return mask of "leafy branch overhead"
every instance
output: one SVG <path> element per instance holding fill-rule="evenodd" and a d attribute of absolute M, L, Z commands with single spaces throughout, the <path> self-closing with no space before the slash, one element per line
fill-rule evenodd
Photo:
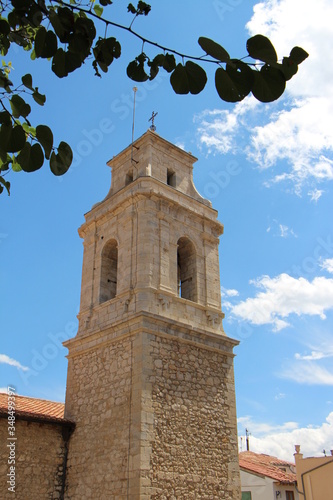
<path fill-rule="evenodd" d="M 169 73 L 171 86 L 177 94 L 199 94 L 204 88 L 208 79 L 203 65 L 216 65 L 215 86 L 220 99 L 229 102 L 238 102 L 251 93 L 261 102 L 272 102 L 283 94 L 287 81 L 297 73 L 299 64 L 309 56 L 302 48 L 294 47 L 288 56 L 279 61 L 275 50 L 270 40 L 261 34 L 248 39 L 246 47 L 248 55 L 242 58 L 232 58 L 222 46 L 208 38 L 200 37 L 198 43 L 203 52 L 201 56 L 190 56 L 148 40 L 132 29 L 135 19 L 140 16 L 148 16 L 151 6 L 140 0 L 136 7 L 131 3 L 126 7 L 132 19 L 127 27 L 105 18 L 105 12 L 112 4 L 111 0 L 73 0 L 66 1 L 24 0 L 0 1 L 0 48 L 2 56 L 7 55 L 11 45 L 18 46 L 23 50 L 30 52 L 31 60 L 41 58 L 50 60 L 51 70 L 60 78 L 64 78 L 90 60 L 97 76 L 107 72 L 111 64 L 121 56 L 121 44 L 115 37 L 108 35 L 108 30 L 124 30 L 140 41 L 140 54 L 127 65 L 127 77 L 137 82 L 153 80 L 161 69 Z M 41 168 L 46 158 L 49 162 L 51 171 L 56 175 L 63 175 L 71 165 L 73 154 L 69 145 L 62 141 L 58 146 L 54 146 L 53 133 L 47 125 L 32 126 L 28 118 L 32 104 L 44 105 L 46 98 L 33 83 L 32 74 L 24 74 L 19 85 L 15 86 L 11 79 L 11 63 L 3 60 L 0 70 L 0 193 L 6 189 L 9 195 L 10 183 L 5 177 L 11 171 L 21 171 L 31 172 Z M 155 52 L 147 56 L 144 46 Z M 100 24 L 102 29 L 96 30 Z"/>

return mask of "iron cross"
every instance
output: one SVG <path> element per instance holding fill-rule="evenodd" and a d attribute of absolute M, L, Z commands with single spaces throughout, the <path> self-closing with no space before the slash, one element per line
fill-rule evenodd
<path fill-rule="evenodd" d="M 154 124 L 154 120 L 158 113 L 157 111 L 156 114 L 153 110 L 151 118 L 147 121 L 151 121 L 152 123 L 151 127 L 149 128 L 154 131 L 156 130 L 156 126 Z"/>

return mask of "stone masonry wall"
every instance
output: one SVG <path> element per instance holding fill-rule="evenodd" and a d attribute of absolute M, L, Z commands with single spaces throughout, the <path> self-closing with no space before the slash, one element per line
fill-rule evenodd
<path fill-rule="evenodd" d="M 152 336 L 151 347 L 151 373 L 148 380 L 152 388 L 152 404 L 154 419 L 154 436 L 152 444 L 151 463 L 150 471 L 144 476 L 149 479 L 150 486 L 147 491 L 150 499 L 215 499 L 234 500 L 240 498 L 237 447 L 236 417 L 233 372 L 233 358 L 198 346 Z"/>
<path fill-rule="evenodd" d="M 8 491 L 7 477 L 8 469 L 8 449 L 6 446 L 8 442 L 7 419 L 1 417 L 0 422 L 0 441 L 1 445 L 0 476 L 0 496 L 2 500 L 8 499 L 31 500 L 51 500 L 60 499 L 63 475 L 64 446 L 62 436 L 62 430 L 61 426 L 52 424 L 29 422 L 17 419 L 16 425 L 15 472 L 15 480 L 16 484 L 15 493 Z"/>
<path fill-rule="evenodd" d="M 129 430 L 131 372 L 131 340 L 127 338 L 112 344 L 104 345 L 69 358 L 67 387 L 65 417 L 73 419 L 76 423 L 76 427 L 70 441 L 68 460 L 66 499 L 90 500 L 94 498 L 107 499 L 121 499 L 126 498 L 127 485 Z"/>

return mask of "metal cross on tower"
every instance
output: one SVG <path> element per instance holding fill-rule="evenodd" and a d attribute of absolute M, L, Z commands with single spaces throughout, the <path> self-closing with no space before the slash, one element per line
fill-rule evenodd
<path fill-rule="evenodd" d="M 153 110 L 151 118 L 147 121 L 151 121 L 152 123 L 150 127 L 151 130 L 154 131 L 156 130 L 156 126 L 154 124 L 154 120 L 158 113 L 157 111 L 156 114 Z"/>

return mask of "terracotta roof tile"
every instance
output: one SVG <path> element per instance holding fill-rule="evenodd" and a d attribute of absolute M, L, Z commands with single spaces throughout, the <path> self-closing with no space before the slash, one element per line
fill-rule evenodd
<path fill-rule="evenodd" d="M 48 421 L 57 422 L 57 421 L 65 423 L 70 421 L 64 418 L 64 403 L 55 402 L 46 400 L 16 395 L 15 398 L 15 413 L 17 417 L 27 418 L 31 418 Z M 6 393 L 0 393 L 0 415 L 2 416 L 7 415 L 8 407 L 8 402 L 7 404 L 8 397 Z"/>
<path fill-rule="evenodd" d="M 296 474 L 289 469 L 294 468 L 294 463 L 282 460 L 275 457 L 264 454 L 259 454 L 249 451 L 239 453 L 239 464 L 241 469 L 268 477 L 283 484 L 290 484 L 296 482 Z"/>

